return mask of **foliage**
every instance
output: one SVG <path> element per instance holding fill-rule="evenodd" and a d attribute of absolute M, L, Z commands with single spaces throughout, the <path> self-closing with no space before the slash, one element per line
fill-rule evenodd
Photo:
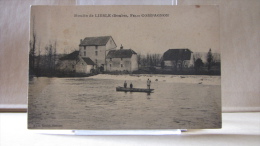
<path fill-rule="evenodd" d="M 200 70 L 201 68 L 204 64 L 201 58 L 198 58 L 194 63 L 194 67 L 196 71 Z"/>
<path fill-rule="evenodd" d="M 140 66 L 143 67 L 147 67 L 156 66 L 160 65 L 161 61 L 161 55 L 159 54 L 148 54 L 144 55 L 138 54 L 137 59 L 138 57 L 138 64 L 140 68 Z"/>

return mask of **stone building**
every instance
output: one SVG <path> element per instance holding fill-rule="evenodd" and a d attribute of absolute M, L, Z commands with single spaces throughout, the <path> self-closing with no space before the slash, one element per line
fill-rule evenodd
<path fill-rule="evenodd" d="M 165 67 L 169 67 L 178 68 L 188 68 L 193 66 L 194 65 L 193 56 L 193 52 L 190 50 L 186 48 L 182 48 L 184 49 L 170 49 L 165 52 L 162 59 L 164 62 Z"/>
<path fill-rule="evenodd" d="M 80 40 L 79 49 L 79 55 L 83 58 L 89 58 L 95 63 L 96 67 L 100 67 L 101 66 L 105 67 L 106 57 L 107 53 L 111 50 L 115 50 L 117 46 L 112 37 L 110 36 L 102 36 L 98 37 L 87 37 L 83 40 Z"/>
<path fill-rule="evenodd" d="M 58 70 L 63 72 L 66 73 L 75 73 L 86 74 L 90 74 L 92 69 L 94 69 L 94 63 L 91 59 L 87 57 L 83 58 L 79 55 L 79 51 L 75 51 L 71 53 L 61 58 L 60 57 L 60 61 L 58 65 Z"/>
<path fill-rule="evenodd" d="M 131 49 L 123 49 L 123 48 L 122 44 L 119 50 L 116 50 L 116 45 L 112 37 L 110 36 L 103 36 L 99 37 L 86 37 L 85 39 L 80 41 L 79 50 L 80 51 L 75 51 L 61 58 L 60 57 L 60 62 L 58 66 L 59 70 L 66 72 L 84 73 L 87 74 L 91 73 L 92 70 L 98 70 L 102 72 L 105 71 L 111 72 L 112 71 L 124 71 L 131 72 L 137 70 L 138 70 L 137 53 Z"/>
<path fill-rule="evenodd" d="M 137 53 L 131 49 L 123 49 L 123 48 L 122 44 L 119 50 L 110 50 L 107 55 L 106 57 L 107 71 L 123 71 L 132 72 L 138 70 L 138 64 L 137 57 Z"/>

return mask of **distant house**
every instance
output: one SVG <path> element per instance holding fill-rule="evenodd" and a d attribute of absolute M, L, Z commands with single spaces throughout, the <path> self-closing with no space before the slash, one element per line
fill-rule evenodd
<path fill-rule="evenodd" d="M 123 48 L 122 44 L 119 50 L 110 50 L 107 55 L 106 58 L 107 67 L 107 71 L 127 71 L 131 72 L 137 70 L 138 70 L 138 64 L 137 57 L 137 53 L 131 49 L 123 49 Z"/>
<path fill-rule="evenodd" d="M 91 59 L 87 57 L 83 58 L 79 55 L 79 51 L 75 51 L 71 53 L 61 58 L 60 57 L 60 61 L 58 67 L 59 70 L 64 72 L 71 73 L 83 73 L 87 74 L 91 73 L 91 69 L 93 69 L 95 64 Z"/>
<path fill-rule="evenodd" d="M 90 58 L 95 63 L 96 67 L 105 66 L 106 58 L 108 51 L 116 49 L 117 46 L 116 45 L 112 37 L 110 36 L 102 36 L 98 37 L 87 37 L 83 40 L 80 40 L 79 49 L 79 55 L 83 58 Z"/>
<path fill-rule="evenodd" d="M 184 49 L 170 49 L 166 51 L 163 55 L 164 66 L 167 67 L 173 67 L 178 69 L 179 68 L 186 68 L 190 67 L 194 65 L 193 56 L 193 52 L 190 50 L 186 48 L 182 48 Z"/>

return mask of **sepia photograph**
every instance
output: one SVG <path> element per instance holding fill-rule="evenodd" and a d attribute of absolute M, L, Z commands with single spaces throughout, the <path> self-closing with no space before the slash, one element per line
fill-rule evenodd
<path fill-rule="evenodd" d="M 28 91 L 28 129 L 46 129 L 123 130 L 182 129 L 209 129 L 222 127 L 221 108 L 221 65 L 219 21 L 219 6 L 201 6 L 194 6 L 31 6 L 29 54 Z"/>

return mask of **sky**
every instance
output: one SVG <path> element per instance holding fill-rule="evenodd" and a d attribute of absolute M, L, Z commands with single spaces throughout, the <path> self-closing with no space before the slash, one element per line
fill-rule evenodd
<path fill-rule="evenodd" d="M 79 48 L 80 39 L 84 39 L 85 37 L 112 36 L 116 44 L 118 50 L 121 44 L 127 49 L 131 48 L 138 53 L 144 54 L 151 53 L 155 53 L 162 54 L 169 49 L 180 48 L 187 48 L 194 52 L 208 52 L 209 48 L 214 52 L 220 53 L 219 36 L 219 15 L 218 6 L 77 6 L 32 6 L 31 13 L 31 35 L 33 26 L 34 26 L 37 37 L 37 46 L 43 49 L 45 46 L 55 42 L 57 43 L 57 52 L 62 53 L 66 52 L 69 53 Z M 96 17 L 100 14 L 107 14 L 126 15 L 129 17 Z M 167 14 L 167 17 L 141 17 L 146 14 Z M 131 17 L 131 14 L 140 15 L 140 17 Z M 85 17 L 73 17 L 76 15 L 85 15 Z"/>

